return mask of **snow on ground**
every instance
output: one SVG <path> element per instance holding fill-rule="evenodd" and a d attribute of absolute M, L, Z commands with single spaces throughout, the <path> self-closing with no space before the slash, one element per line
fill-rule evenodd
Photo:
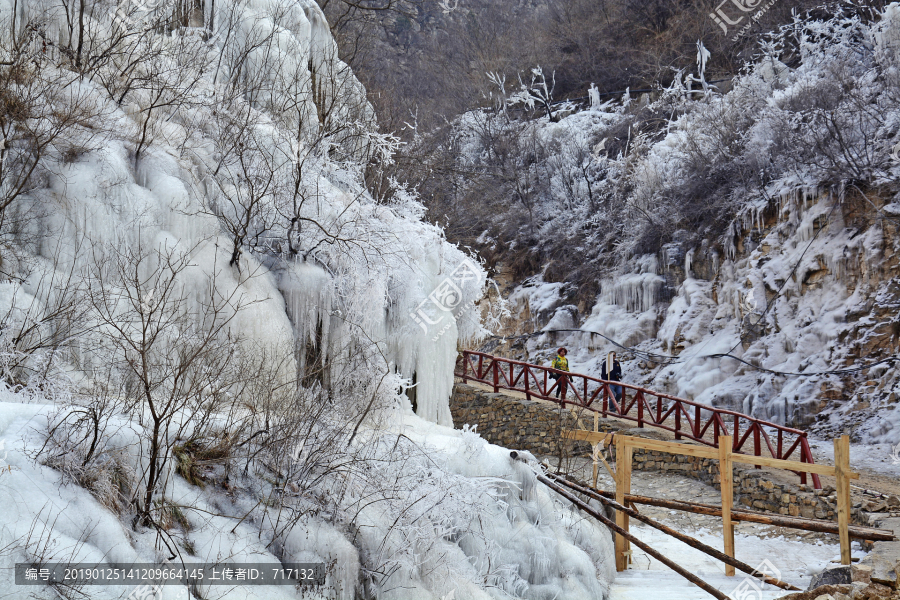
<path fill-rule="evenodd" d="M 428 422 L 406 411 L 385 431 L 365 430 L 360 443 L 375 449 L 370 468 L 376 480 L 395 481 L 384 497 L 370 483 L 340 476 L 346 494 L 336 499 L 330 516 L 313 511 L 292 529 L 278 532 L 278 510 L 259 508 L 260 499 L 271 499 L 271 469 L 241 475 L 237 468 L 226 491 L 213 484 L 200 489 L 173 475 L 165 497 L 180 509 L 188 526 L 171 530 L 168 540 L 187 564 L 225 560 L 256 563 L 301 562 L 335 562 L 324 587 L 301 597 L 328 599 L 353 598 L 364 567 L 378 578 L 379 599 L 415 600 L 561 597 L 588 600 L 607 597 L 609 581 L 613 578 L 612 540 L 605 528 L 581 516 L 534 479 L 534 459 L 525 455 L 531 466 L 511 458 L 509 450 L 492 445 L 470 430 L 459 431 Z M 119 516 L 57 470 L 32 460 L 44 442 L 47 419 L 58 407 L 45 402 L 23 403 L 29 398 L 3 390 L 0 405 L 0 466 L 0 597 L 20 598 L 33 591 L 36 598 L 53 598 L 53 591 L 43 588 L 17 588 L 12 581 L 12 565 L 31 560 L 91 563 L 159 563 L 165 553 L 154 531 L 130 523 L 126 513 Z M 206 588 L 202 598 L 278 599 L 300 597 L 289 587 L 235 586 Z M 90 587 L 91 599 L 123 598 L 134 590 L 126 586 Z M 168 585 L 161 600 L 189 600 L 188 589 Z M 118 437 L 128 439 L 141 427 L 124 422 Z M 329 490 L 331 484 L 323 479 L 319 489 Z"/>
<path fill-rule="evenodd" d="M 840 552 L 838 537 L 747 522 L 735 522 L 735 557 L 755 568 L 768 561 L 767 567 L 772 575 L 777 570 L 783 580 L 805 590 L 812 576 L 827 568 L 836 566 Z M 617 574 L 611 588 L 610 600 L 704 600 L 708 594 L 632 544 L 633 561 L 628 570 Z M 629 528 L 632 533 L 668 558 L 726 594 L 730 594 L 746 577 L 738 570 L 733 578 L 725 576 L 723 565 L 703 553 L 648 526 L 632 520 Z M 660 498 L 687 500 L 709 504 L 720 504 L 720 495 L 718 490 L 702 482 L 669 473 L 634 471 L 632 475 L 633 493 Z M 720 518 L 649 506 L 638 506 L 642 513 L 721 551 L 723 547 L 722 528 Z M 566 466 L 582 479 L 591 477 L 591 462 L 585 459 L 574 459 Z M 768 584 L 762 588 L 760 595 L 750 595 L 757 600 L 772 600 L 787 593 Z M 602 468 L 597 478 L 600 489 L 614 490 L 614 482 Z M 866 554 L 855 541 L 852 546 L 852 555 L 859 558 Z"/>
<path fill-rule="evenodd" d="M 809 584 L 811 576 L 830 566 L 832 561 L 839 561 L 840 551 L 839 544 L 822 542 L 812 543 L 786 539 L 780 536 L 763 539 L 750 535 L 735 533 L 736 558 L 756 567 L 767 560 L 779 571 L 782 579 L 804 590 Z M 633 545 L 634 561 L 627 572 L 618 573 L 611 590 L 611 600 L 645 600 L 652 594 L 653 600 L 698 600 L 709 598 L 708 594 Z M 725 594 L 731 594 L 746 577 L 739 570 L 734 577 L 727 577 L 721 563 L 687 545 L 643 524 L 635 524 L 630 529 L 637 537 Z M 682 531 L 719 550 L 723 550 L 722 537 L 707 530 Z M 752 596 L 761 600 L 771 600 L 783 596 L 786 592 L 773 586 L 765 585 L 758 596 Z M 854 542 L 853 557 L 861 557 L 865 554 Z"/>

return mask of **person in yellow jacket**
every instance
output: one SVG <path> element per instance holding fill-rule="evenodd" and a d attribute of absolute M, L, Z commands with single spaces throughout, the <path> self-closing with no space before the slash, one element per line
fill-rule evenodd
<path fill-rule="evenodd" d="M 557 355 L 552 362 L 551 367 L 560 371 L 569 372 L 569 363 L 567 357 L 567 349 L 564 347 L 560 347 L 558 351 Z M 559 381 L 556 390 L 556 398 L 559 398 L 561 391 L 564 400 L 568 383 L 568 378 L 567 376 L 554 373 L 550 375 L 554 379 Z"/>

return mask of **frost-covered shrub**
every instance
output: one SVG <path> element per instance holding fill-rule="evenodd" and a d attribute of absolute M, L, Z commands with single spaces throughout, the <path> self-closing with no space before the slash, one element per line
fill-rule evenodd
<path fill-rule="evenodd" d="M 139 489 L 140 480 L 139 461 L 135 460 L 140 447 L 140 440 L 133 427 L 127 420 L 115 415 L 113 402 L 93 402 L 89 399 L 82 399 L 81 403 L 65 404 L 48 417 L 45 443 L 34 456 L 42 463 L 59 471 L 67 481 L 86 489 L 104 506 L 119 515 L 133 514 L 133 496 Z"/>

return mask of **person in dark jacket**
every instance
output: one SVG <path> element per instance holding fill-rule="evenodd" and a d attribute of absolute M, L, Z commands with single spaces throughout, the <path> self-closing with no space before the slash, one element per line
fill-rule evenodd
<path fill-rule="evenodd" d="M 622 369 L 620 364 L 616 357 L 616 352 L 609 352 L 607 359 L 603 364 L 601 371 L 601 379 L 608 381 L 621 381 L 622 375 Z M 611 385 L 610 387 L 616 399 L 617 403 L 620 403 L 620 411 L 625 408 L 621 405 L 623 386 Z"/>
<path fill-rule="evenodd" d="M 551 367 L 561 371 L 569 372 L 569 363 L 567 357 L 567 349 L 563 347 L 558 349 L 557 355 L 552 362 Z M 564 399 L 566 393 L 568 382 L 568 378 L 564 375 L 560 375 L 555 373 L 551 374 L 551 378 L 558 381 L 556 392 L 556 397 L 559 398 L 561 391 Z"/>

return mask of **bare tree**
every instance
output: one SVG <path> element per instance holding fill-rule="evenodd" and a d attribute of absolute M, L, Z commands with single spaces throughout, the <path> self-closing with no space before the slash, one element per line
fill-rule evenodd
<path fill-rule="evenodd" d="M 53 165 L 72 161 L 104 140 L 106 130 L 102 123 L 103 111 L 91 97 L 89 92 L 80 82 L 77 74 L 57 67 L 48 57 L 31 50 L 37 38 L 30 24 L 19 24 L 21 30 L 18 36 L 0 38 L 0 50 L 6 58 L 0 65 L 0 249 L 0 271 L 6 271 L 1 254 L 12 258 L 23 241 L 34 241 L 30 225 L 42 214 L 40 204 L 29 200 L 31 194 L 45 185 Z M 10 234 L 17 235 L 18 242 L 14 244 L 6 237 Z M 16 276 L 7 271 L 5 276 Z"/>
<path fill-rule="evenodd" d="M 161 489 L 174 444 L 178 439 L 195 435 L 209 424 L 210 417 L 225 397 L 225 391 L 240 378 L 233 368 L 235 339 L 228 327 L 239 311 L 248 305 L 238 288 L 225 285 L 214 267 L 209 281 L 191 284 L 189 273 L 192 267 L 191 251 L 173 248 L 147 249 L 139 237 L 135 243 L 95 248 L 95 259 L 87 294 L 90 304 L 103 331 L 102 350 L 108 353 L 126 381 L 125 394 L 127 404 L 144 425 L 147 439 L 141 450 L 146 465 L 133 500 L 140 521 L 147 525 L 153 524 L 154 499 Z"/>
<path fill-rule="evenodd" d="M 15 279 L 7 284 L 15 290 L 5 313 L 0 316 L 0 360 L 1 376 L 9 386 L 41 386 L 52 380 L 56 367 L 77 357 L 79 340 L 92 329 L 84 299 L 84 285 L 75 259 L 80 255 L 81 243 L 79 238 L 71 254 L 64 259 L 65 250 L 61 241 L 56 244 L 51 260 L 38 269 L 32 265 L 19 265 L 17 277 L 23 280 L 31 276 L 38 280 L 32 294 L 27 294 Z"/>
<path fill-rule="evenodd" d="M 240 269 L 240 259 L 244 248 L 263 248 L 275 220 L 274 209 L 278 185 L 278 177 L 287 159 L 271 139 L 261 132 L 258 114 L 249 104 L 237 101 L 235 107 L 223 106 L 217 113 L 218 134 L 214 141 L 219 159 L 218 165 L 208 178 L 208 198 L 210 205 L 232 242 L 229 265 Z"/>

